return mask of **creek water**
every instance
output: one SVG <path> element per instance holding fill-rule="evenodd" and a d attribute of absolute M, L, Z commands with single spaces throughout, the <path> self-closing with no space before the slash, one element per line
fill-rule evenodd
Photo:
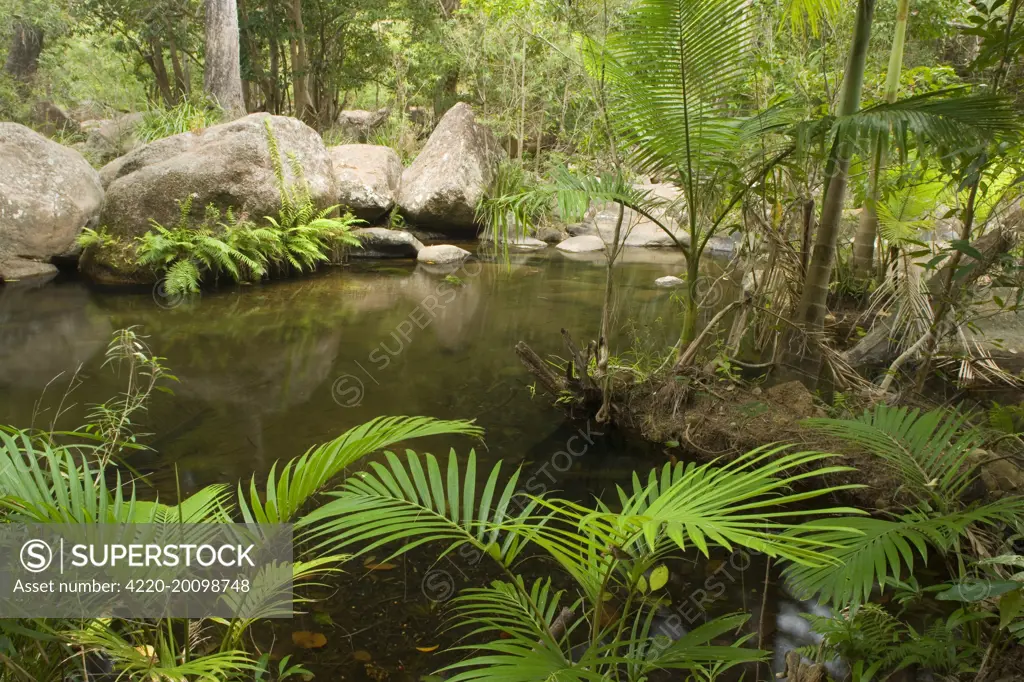
<path fill-rule="evenodd" d="M 588 424 L 568 422 L 544 394 L 533 395 L 532 380 L 513 353 L 515 343 L 523 340 L 543 355 L 563 352 L 559 329 L 566 328 L 581 344 L 597 336 L 604 285 L 603 259 L 589 255 L 567 256 L 548 248 L 540 253 L 513 254 L 508 265 L 483 258 L 446 275 L 405 261 L 355 261 L 305 277 L 249 286 L 220 287 L 186 302 L 171 301 L 148 290 L 102 292 L 68 276 L 42 284 L 22 283 L 0 287 L 0 424 L 70 429 L 85 422 L 89 407 L 123 392 L 125 377 L 103 361 L 113 330 L 133 326 L 178 381 L 167 384 L 174 394 L 156 393 L 137 426 L 150 450 L 133 455 L 132 466 L 149 477 L 143 487 L 171 500 L 178 485 L 186 494 L 210 483 L 231 483 L 251 476 L 264 477 L 274 461 L 287 459 L 381 414 L 475 419 L 486 431 L 484 444 L 447 438 L 410 445 L 440 454 L 474 447 L 487 470 L 497 459 L 524 468 L 523 481 L 534 481 L 533 493 L 551 489 L 579 499 L 600 494 L 667 459 L 661 449 Z M 442 566 L 417 557 L 384 571 L 350 567 L 309 614 L 273 626 L 275 654 L 297 653 L 296 659 L 332 679 L 419 679 L 442 661 L 423 649 L 452 641 L 438 632 L 444 620 L 440 605 L 454 590 L 492 578 L 480 562 L 446 560 Z M 672 290 L 656 287 L 654 279 L 683 271 L 683 261 L 671 251 L 629 250 L 616 271 L 612 353 L 649 352 L 671 343 L 679 321 Z M 799 610 L 766 581 L 764 564 L 724 554 L 708 559 L 681 561 L 674 567 L 675 592 L 696 603 L 699 615 L 745 609 L 772 631 Z M 329 645 L 317 650 L 293 651 L 290 630 L 325 632 Z M 765 584 L 770 591 L 765 618 L 759 618 Z M 723 299 L 736 295 L 725 286 Z"/>

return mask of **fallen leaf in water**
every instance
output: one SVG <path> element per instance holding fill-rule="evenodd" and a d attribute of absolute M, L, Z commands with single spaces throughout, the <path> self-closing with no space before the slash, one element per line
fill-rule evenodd
<path fill-rule="evenodd" d="M 439 645 L 431 645 L 433 646 L 417 647 L 416 646 L 416 650 L 423 653 L 430 653 L 436 651 L 439 647 Z"/>
<path fill-rule="evenodd" d="M 353 654 L 353 658 L 357 661 L 364 662 L 368 662 L 372 660 L 372 656 L 368 651 L 364 650 L 356 650 Z"/>
<path fill-rule="evenodd" d="M 325 646 L 327 642 L 327 638 L 324 634 L 307 631 L 294 631 L 291 636 L 294 644 L 301 648 L 308 649 L 319 648 Z"/>
<path fill-rule="evenodd" d="M 384 562 L 380 563 L 377 563 L 374 556 L 369 556 L 364 562 L 364 567 L 370 570 L 391 570 L 397 567 L 394 564 Z"/>

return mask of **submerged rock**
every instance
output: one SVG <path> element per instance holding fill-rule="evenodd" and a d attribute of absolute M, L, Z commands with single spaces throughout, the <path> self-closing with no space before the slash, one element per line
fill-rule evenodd
<path fill-rule="evenodd" d="M 655 279 L 655 285 L 660 287 L 673 288 L 681 286 L 686 282 L 682 279 L 675 276 L 666 276 Z"/>
<path fill-rule="evenodd" d="M 353 234 L 361 240 L 364 248 L 357 248 L 349 251 L 350 257 L 373 258 L 416 258 L 418 253 L 426 247 L 410 233 L 402 230 L 393 230 L 381 227 L 354 229 Z"/>
<path fill-rule="evenodd" d="M 417 261 L 421 263 L 440 265 L 446 265 L 460 262 L 472 255 L 469 251 L 453 245 L 445 244 L 429 246 L 422 248 L 417 255 Z"/>
<path fill-rule="evenodd" d="M 24 126 L 13 123 L 0 123 L 0 212 L 0 280 L 15 279 L 54 273 L 50 260 L 74 250 L 76 239 L 84 227 L 95 227 L 104 198 L 104 193 L 98 174 L 77 151 L 56 143 Z"/>
<path fill-rule="evenodd" d="M 330 155 L 316 131 L 296 119 L 259 113 L 209 128 L 199 133 L 185 133 L 159 140 L 139 148 L 105 166 L 100 173 L 107 190 L 101 221 L 117 237 L 136 237 L 151 229 L 150 219 L 167 226 L 177 224 L 180 214 L 179 201 L 192 197 L 192 216 L 198 221 L 208 203 L 224 211 L 231 206 L 256 220 L 278 213 L 281 207 L 281 193 L 272 162 L 266 125 L 269 120 L 279 153 L 286 186 L 305 181 L 313 201 L 320 207 L 332 206 L 337 197 Z"/>
<path fill-rule="evenodd" d="M 358 218 L 371 222 L 383 217 L 395 204 L 401 182 L 403 167 L 399 156 L 391 148 L 375 145 L 356 144 L 338 146 L 329 148 L 338 195 L 337 202 L 348 208 Z"/>
<path fill-rule="evenodd" d="M 599 236 L 593 235 L 582 235 L 569 238 L 556 245 L 556 248 L 564 252 L 573 253 L 581 253 L 602 251 L 606 248 L 604 242 Z"/>
<path fill-rule="evenodd" d="M 403 173 L 398 203 L 406 219 L 412 223 L 428 227 L 450 234 L 474 228 L 476 206 L 493 179 L 498 163 L 503 155 L 491 131 L 476 122 L 473 112 L 468 104 L 460 103 L 450 109 L 440 121 L 415 161 Z"/>

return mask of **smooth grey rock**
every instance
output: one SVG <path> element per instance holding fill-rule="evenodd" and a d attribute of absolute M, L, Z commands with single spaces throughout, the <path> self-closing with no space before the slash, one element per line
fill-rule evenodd
<path fill-rule="evenodd" d="M 507 246 L 514 249 L 527 251 L 533 251 L 543 249 L 547 247 L 548 243 L 534 237 L 519 235 L 514 235 L 506 241 Z M 483 245 L 494 247 L 494 242 L 489 235 L 485 234 L 480 236 L 480 240 Z"/>
<path fill-rule="evenodd" d="M 380 218 L 393 208 L 400 188 L 403 166 L 397 154 L 391 148 L 375 145 L 356 144 L 336 146 L 329 148 L 338 196 L 337 201 L 350 210 L 356 217 L 371 222 Z"/>
<path fill-rule="evenodd" d="M 138 148 L 104 167 L 100 173 L 107 190 L 101 220 L 115 236 L 133 238 L 151 230 L 150 218 L 168 227 L 179 221 L 179 202 L 193 196 L 192 215 L 194 222 L 201 220 L 207 203 L 222 209 L 233 208 L 255 220 L 277 215 L 281 208 L 281 194 L 269 151 L 266 125 L 269 120 L 278 148 L 286 186 L 305 182 L 314 203 L 323 208 L 334 204 L 337 197 L 330 155 L 317 132 L 297 119 L 257 113 L 195 133 L 189 132 L 162 139 Z M 296 174 L 295 163 L 301 168 L 301 175 Z"/>
<path fill-rule="evenodd" d="M 468 104 L 460 103 L 450 109 L 440 121 L 417 158 L 403 173 L 398 203 L 405 218 L 411 223 L 452 234 L 474 227 L 476 206 L 491 183 L 503 153 L 491 132 L 476 122 L 473 112 Z"/>
<path fill-rule="evenodd" d="M 339 113 L 337 120 L 337 124 L 347 136 L 361 143 L 367 142 L 374 131 L 383 125 L 388 119 L 390 112 L 389 108 L 382 108 L 375 111 L 359 110 L 345 110 Z"/>
<path fill-rule="evenodd" d="M 635 185 L 636 189 L 671 203 L 670 207 L 658 209 L 654 216 L 670 230 L 670 234 L 646 217 L 627 208 L 623 210 L 623 217 L 619 232 L 619 242 L 625 246 L 649 248 L 672 248 L 677 246 L 677 241 L 682 244 L 688 244 L 688 234 L 679 226 L 684 222 L 685 214 L 680 205 L 681 192 L 673 185 L 665 183 Z M 619 206 L 612 202 L 599 202 L 591 206 L 582 224 L 569 226 L 569 232 L 575 236 L 590 234 L 599 235 L 608 245 L 614 241 L 615 226 L 618 222 Z"/>
<path fill-rule="evenodd" d="M 416 258 L 418 253 L 426 247 L 410 233 L 402 230 L 393 230 L 381 227 L 355 229 L 351 233 L 363 242 L 363 248 L 357 248 L 349 251 L 350 257 L 373 258 Z"/>
<path fill-rule="evenodd" d="M 469 251 L 453 245 L 445 244 L 428 246 L 421 249 L 417 255 L 417 261 L 421 263 L 439 265 L 446 265 L 460 262 L 472 255 Z"/>
<path fill-rule="evenodd" d="M 526 236 L 518 236 L 508 241 L 509 248 L 510 247 L 522 250 L 538 250 L 547 248 L 548 243 L 534 237 Z"/>
<path fill-rule="evenodd" d="M 83 131 L 89 135 L 82 147 L 83 152 L 93 163 L 105 164 L 120 156 L 128 153 L 142 144 L 134 134 L 145 116 L 141 113 L 128 113 L 111 119 L 83 121 L 81 125 Z"/>
<path fill-rule="evenodd" d="M 601 251 L 605 250 L 605 245 L 603 241 L 599 236 L 593 235 L 583 235 L 581 236 L 572 237 L 557 244 L 556 248 L 563 252 L 574 253 L 581 253 Z"/>
<path fill-rule="evenodd" d="M 655 285 L 660 287 L 673 288 L 681 286 L 686 282 L 682 279 L 675 276 L 663 276 L 655 280 Z"/>
<path fill-rule="evenodd" d="M 3 267 L 5 278 L 17 279 L 51 272 L 50 267 L 41 267 L 53 258 L 69 252 L 84 227 L 95 227 L 104 199 L 104 193 L 98 175 L 81 154 L 74 150 L 56 143 L 28 128 L 14 123 L 0 123 L 0 263 L 9 263 Z"/>
<path fill-rule="evenodd" d="M 11 282 L 36 277 L 50 276 L 51 277 L 57 273 L 57 268 L 52 264 L 18 258 L 6 259 L 0 262 L 0 282 Z"/>

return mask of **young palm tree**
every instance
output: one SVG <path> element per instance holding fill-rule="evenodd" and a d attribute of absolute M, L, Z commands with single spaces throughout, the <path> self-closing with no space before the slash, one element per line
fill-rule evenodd
<path fill-rule="evenodd" d="M 655 670 L 687 670 L 697 679 L 712 679 L 725 668 L 762 659 L 765 653 L 743 646 L 751 635 L 740 636 L 730 645 L 716 645 L 710 640 L 739 629 L 748 618 L 746 614 L 713 620 L 689 632 L 660 633 L 654 624 L 659 612 L 668 605 L 664 589 L 670 573 L 665 558 L 689 549 L 708 555 L 712 548 L 748 549 L 803 566 L 821 568 L 833 562 L 822 551 L 840 548 L 845 520 L 793 523 L 795 515 L 813 518 L 859 512 L 845 508 L 794 511 L 789 505 L 832 493 L 844 486 L 795 493 L 791 486 L 806 477 L 848 470 L 825 461 L 831 456 L 810 452 L 790 452 L 784 447 L 762 447 L 725 465 L 668 464 L 643 478 L 634 474 L 631 486 L 619 490 L 615 506 L 531 496 L 518 492 L 518 471 L 502 482 L 500 462 L 486 477 L 478 477 L 476 455 L 470 451 L 463 470 L 454 451 L 444 466 L 432 455 L 386 453 L 386 460 L 347 480 L 332 501 L 297 522 L 304 536 L 328 552 L 387 552 L 389 559 L 431 542 L 439 547 L 441 558 L 466 547 L 494 560 L 504 577 L 488 586 L 467 589 L 453 601 L 456 623 L 485 643 L 457 647 L 469 656 L 447 668 L 453 681 L 531 682 L 535 680 L 645 680 Z M 570 591 L 555 591 L 550 577 L 527 581 L 515 569 L 534 558 L 545 575 L 555 566 L 573 581 Z"/>
<path fill-rule="evenodd" d="M 210 485 L 172 505 L 138 499 L 134 484 L 124 481 L 119 471 L 107 459 L 98 457 L 94 446 L 54 445 L 48 435 L 11 429 L 0 429 L 0 522 L 79 524 L 84 525 L 118 523 L 153 524 L 169 528 L 182 523 L 216 524 L 237 522 L 278 524 L 301 520 L 311 501 L 345 469 L 369 453 L 414 438 L 448 434 L 481 435 L 482 431 L 470 422 L 398 417 L 377 419 L 353 428 L 329 443 L 314 448 L 280 468 L 275 465 L 259 485 L 254 475 L 246 492 L 240 484 L 234 496 L 228 485 Z M 184 679 L 244 679 L 257 669 L 257 662 L 246 649 L 246 634 L 260 614 L 281 615 L 281 590 L 292 584 L 307 584 L 334 570 L 343 557 L 322 552 L 313 558 L 267 568 L 254 578 L 251 592 L 245 596 L 246 616 L 218 623 L 219 630 L 212 634 L 213 622 L 168 619 L 144 622 L 103 619 L 0 622 L 0 630 L 27 652 L 55 644 L 57 659 L 72 667 L 85 660 L 76 653 L 100 649 L 123 679 L 179 680 Z M 14 668 L 12 679 L 61 679 L 67 670 L 41 678 Z M 206 641 L 215 633 L 221 643 L 211 651 Z M 11 660 L 0 657 L 0 677 Z M 190 633 L 182 642 L 180 632 Z"/>
<path fill-rule="evenodd" d="M 876 140 L 871 158 L 871 165 L 868 192 L 854 240 L 852 263 L 855 272 L 863 277 L 869 276 L 873 268 L 875 240 L 877 236 L 878 218 L 875 205 L 879 198 L 879 181 L 885 166 L 888 150 L 888 133 L 882 131 Z M 885 86 L 885 101 L 891 104 L 897 101 L 909 11 L 909 0 L 898 0 L 896 22 L 887 70 Z"/>

